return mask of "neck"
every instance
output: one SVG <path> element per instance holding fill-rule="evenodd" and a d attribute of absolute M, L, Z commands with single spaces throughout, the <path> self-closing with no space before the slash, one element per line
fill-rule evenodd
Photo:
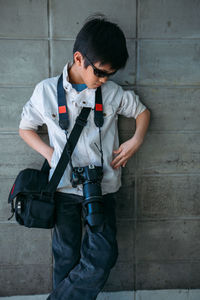
<path fill-rule="evenodd" d="M 70 83 L 75 84 L 82 84 L 84 83 L 80 75 L 79 76 L 79 72 L 77 66 L 74 64 L 73 64 L 68 71 L 69 81 Z"/>

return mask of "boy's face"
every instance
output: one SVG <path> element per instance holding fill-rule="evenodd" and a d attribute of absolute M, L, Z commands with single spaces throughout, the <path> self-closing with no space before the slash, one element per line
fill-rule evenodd
<path fill-rule="evenodd" d="M 108 80 L 109 76 L 99 77 L 96 75 L 95 75 L 93 67 L 90 65 L 84 70 L 83 71 L 83 79 L 88 88 L 90 88 L 94 89 L 100 86 L 106 82 Z M 98 62 L 94 64 L 94 67 L 98 69 L 96 70 L 100 70 L 105 72 L 109 74 L 109 73 L 113 73 L 114 71 L 110 66 L 109 64 L 102 65 L 100 64 L 102 63 Z"/>
<path fill-rule="evenodd" d="M 79 74 L 84 84 L 85 83 L 89 89 L 94 89 L 100 86 L 106 82 L 108 80 L 109 74 L 111 74 L 115 73 L 115 69 L 114 71 L 109 64 L 100 65 L 102 64 L 99 62 L 97 62 L 93 64 L 92 63 L 86 68 L 85 69 L 84 63 L 84 59 L 82 55 L 81 54 L 81 59 L 79 65 Z M 105 76 L 107 73 L 107 76 L 101 77 L 97 76 L 96 73 L 102 75 L 103 75 L 101 71 L 105 72 Z M 98 71 L 99 69 L 100 73 Z"/>

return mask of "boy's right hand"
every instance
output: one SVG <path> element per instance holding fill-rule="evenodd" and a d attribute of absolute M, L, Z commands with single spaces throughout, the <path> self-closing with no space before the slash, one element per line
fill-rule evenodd
<path fill-rule="evenodd" d="M 51 162 L 54 150 L 54 148 L 50 147 L 49 148 L 49 149 L 47 153 L 47 161 L 48 161 L 50 168 L 51 166 Z"/>

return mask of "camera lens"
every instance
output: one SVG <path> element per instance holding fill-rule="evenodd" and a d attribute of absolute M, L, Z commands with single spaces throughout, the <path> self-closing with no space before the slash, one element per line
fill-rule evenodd
<path fill-rule="evenodd" d="M 104 220 L 103 207 L 103 200 L 101 188 L 101 184 L 99 183 L 85 182 L 83 185 L 83 193 L 85 201 L 85 206 L 87 210 L 87 214 L 86 219 L 89 225 L 92 226 L 98 226 L 102 224 Z"/>

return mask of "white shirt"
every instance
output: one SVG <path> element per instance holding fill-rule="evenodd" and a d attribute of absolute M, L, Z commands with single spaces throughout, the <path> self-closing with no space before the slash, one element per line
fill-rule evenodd
<path fill-rule="evenodd" d="M 113 150 L 118 149 L 119 145 L 117 120 L 118 122 L 118 114 L 135 118 L 147 108 L 139 101 L 139 97 L 132 91 L 125 91 L 118 85 L 112 81 L 108 81 L 101 86 L 104 118 L 104 124 L 101 129 L 102 135 L 102 144 L 104 159 L 104 167 L 103 165 L 104 174 L 102 182 L 102 193 L 105 194 L 115 192 L 121 187 L 121 169 L 115 170 L 109 165 L 113 159 Z M 64 131 L 59 127 L 59 120 L 57 96 L 57 83 L 59 75 L 42 81 L 36 86 L 32 96 L 23 109 L 19 128 L 29 130 L 35 130 L 43 124 L 47 124 L 50 145 L 54 150 L 51 161 L 51 168 L 49 178 L 51 178 L 66 143 L 66 136 Z M 76 91 L 68 80 L 68 69 L 71 64 L 69 63 L 64 67 L 63 74 L 63 86 L 66 92 L 66 98 L 69 115 L 69 119 L 70 123 L 68 131 L 70 135 L 76 119 L 83 107 L 91 107 L 92 109 L 89 115 L 87 123 L 83 130 L 72 155 L 72 162 L 74 167 L 85 166 L 93 164 L 101 167 L 101 157 L 95 143 L 99 146 L 99 130 L 94 123 L 95 89 L 86 89 L 81 92 Z M 82 184 L 76 188 L 72 188 L 70 181 L 71 170 L 69 164 L 68 165 L 59 184 L 57 190 L 62 192 L 82 195 Z"/>

